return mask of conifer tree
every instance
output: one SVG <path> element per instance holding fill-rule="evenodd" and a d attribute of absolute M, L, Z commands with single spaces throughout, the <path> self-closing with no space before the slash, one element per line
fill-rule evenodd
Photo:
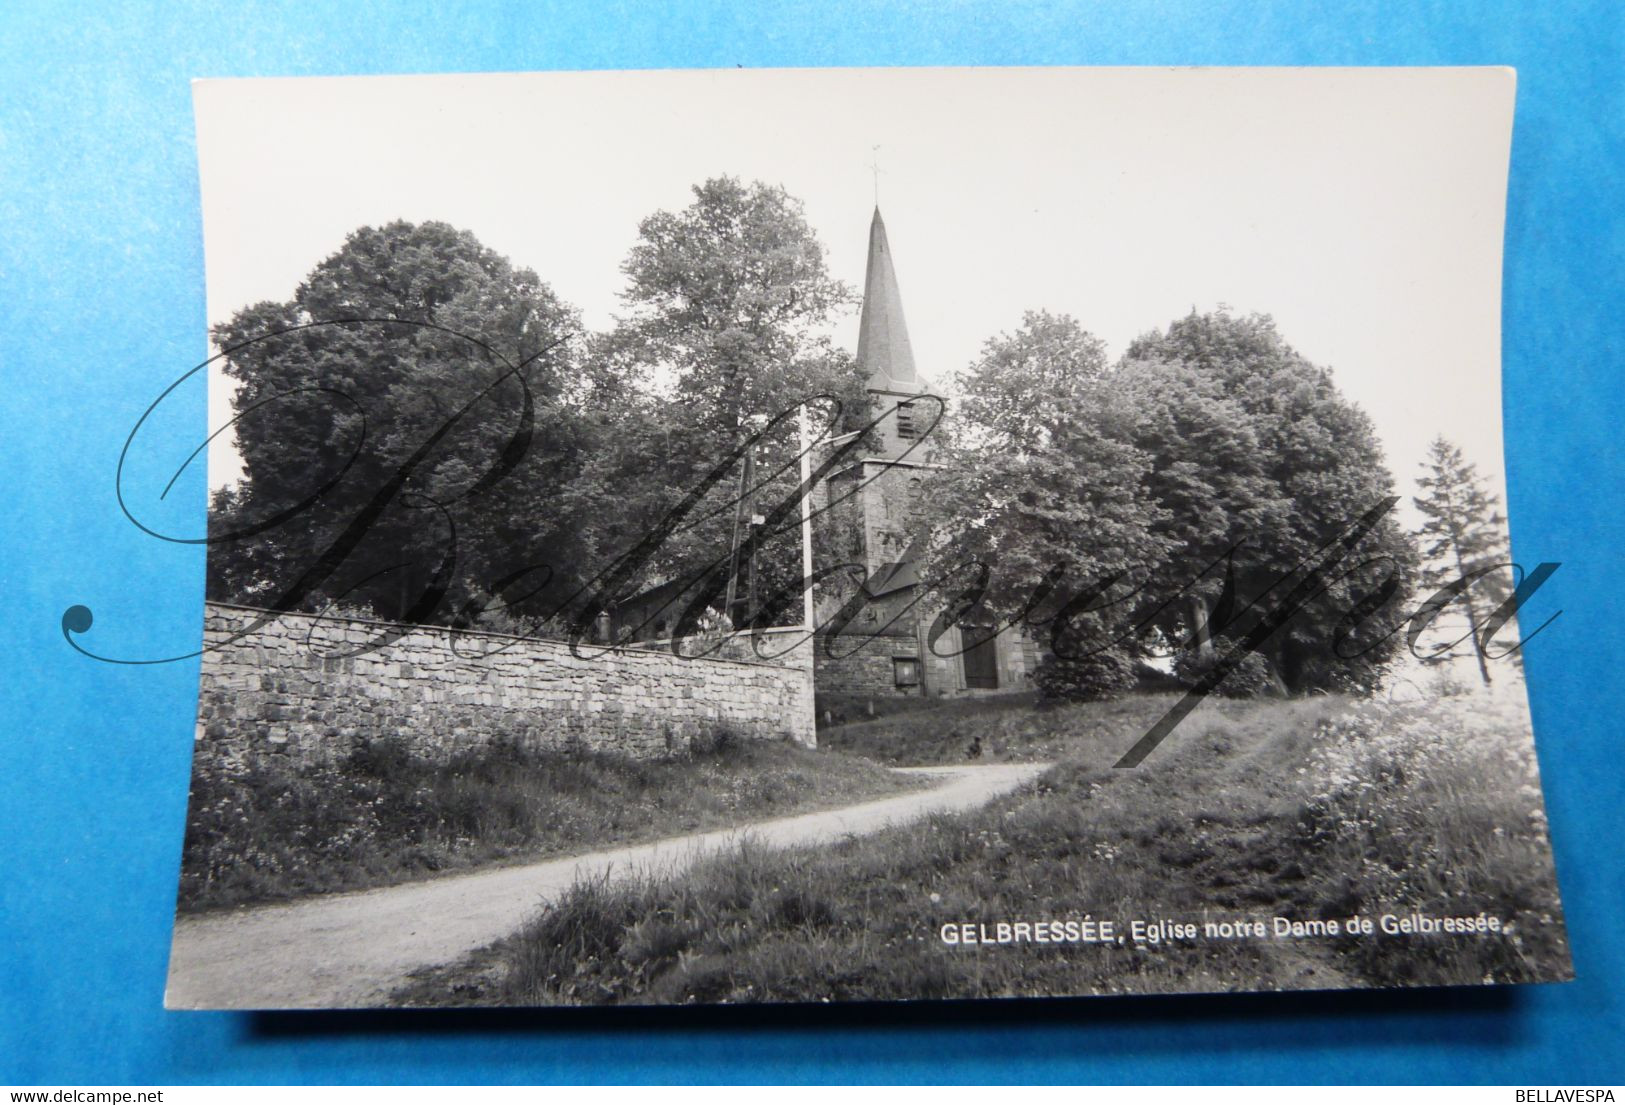
<path fill-rule="evenodd" d="M 1460 448 L 1439 435 L 1433 441 L 1416 482 L 1423 494 L 1412 501 L 1426 519 L 1418 531 L 1423 559 L 1422 581 L 1426 587 L 1434 590 L 1469 577 L 1479 577 L 1462 591 L 1459 601 L 1467 620 L 1473 653 L 1485 685 L 1491 682 L 1479 629 L 1508 594 L 1508 573 L 1497 569 L 1509 562 L 1504 518 L 1474 465 L 1464 459 Z M 1428 659 L 1441 660 L 1454 655 L 1447 648 Z"/>

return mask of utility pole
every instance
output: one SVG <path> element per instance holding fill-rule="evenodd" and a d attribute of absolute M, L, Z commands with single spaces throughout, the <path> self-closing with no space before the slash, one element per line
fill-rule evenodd
<path fill-rule="evenodd" d="M 731 628 L 737 631 L 756 611 L 755 530 L 766 521 L 755 510 L 755 455 L 757 446 L 754 441 L 745 451 L 735 509 L 725 603 L 725 612 L 731 623 Z M 756 435 L 767 421 L 757 414 L 745 418 L 742 428 L 747 434 Z M 743 547 L 749 543 L 749 553 L 744 555 L 745 597 L 739 597 L 739 585 Z"/>
<path fill-rule="evenodd" d="M 736 500 L 731 542 L 730 563 L 725 603 L 725 611 L 731 623 L 730 628 L 737 631 L 745 620 L 738 595 L 743 536 L 747 522 L 750 517 L 748 500 L 752 499 L 751 486 L 754 476 L 754 445 L 746 451 L 742 464 L 738 495 Z"/>
<path fill-rule="evenodd" d="M 808 406 L 804 402 L 799 411 L 800 476 L 803 492 L 801 503 L 803 608 L 803 627 L 809 635 L 813 633 L 815 614 L 811 582 L 813 573 L 812 529 L 811 448 L 812 448 Z"/>

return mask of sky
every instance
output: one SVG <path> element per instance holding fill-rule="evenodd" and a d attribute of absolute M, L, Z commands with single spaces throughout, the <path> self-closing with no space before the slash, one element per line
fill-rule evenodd
<path fill-rule="evenodd" d="M 877 199 L 884 213 L 918 369 L 934 383 L 973 363 L 987 339 L 1015 329 L 1028 309 L 1071 314 L 1119 355 L 1129 341 L 1192 310 L 1271 313 L 1281 332 L 1372 416 L 1403 494 L 1436 433 L 1458 442 L 1498 495 L 1503 488 L 1499 351 L 1501 252 L 1514 80 L 1507 69 L 1048 69 L 737 70 L 209 80 L 195 83 L 209 319 L 218 323 L 252 302 L 289 299 L 302 278 L 355 228 L 399 219 L 448 221 L 540 275 L 596 329 L 608 326 L 619 309 L 620 265 L 647 214 L 687 206 L 694 183 L 724 174 L 781 185 L 803 201 L 833 274 L 861 288 L 869 222 Z M 210 454 L 210 486 L 234 482 L 241 470 L 226 436 Z M 229 419 L 228 381 L 210 379 L 211 429 Z M 857 343 L 855 312 L 833 334 L 849 350 Z"/>

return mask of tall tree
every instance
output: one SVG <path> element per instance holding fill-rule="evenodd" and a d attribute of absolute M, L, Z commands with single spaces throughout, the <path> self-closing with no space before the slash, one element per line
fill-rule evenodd
<path fill-rule="evenodd" d="M 1416 483 L 1423 493 L 1412 501 L 1425 518 L 1418 530 L 1423 560 L 1422 581 L 1427 588 L 1435 590 L 1460 581 L 1467 581 L 1457 600 L 1466 619 L 1471 650 L 1485 685 L 1492 683 L 1480 634 L 1484 621 L 1510 594 L 1510 557 L 1506 539 L 1505 519 L 1474 465 L 1465 460 L 1460 448 L 1439 435 L 1432 442 Z M 1427 658 L 1440 661 L 1457 654 L 1447 645 Z"/>
<path fill-rule="evenodd" d="M 693 187 L 695 201 L 680 212 L 657 211 L 640 223 L 639 238 L 621 268 L 629 281 L 622 297 L 629 311 L 622 325 L 628 341 L 651 363 L 674 372 L 673 398 L 687 410 L 687 423 L 731 438 L 750 415 L 773 415 L 807 392 L 843 386 L 850 395 L 861 394 L 861 379 L 836 357 L 824 327 L 834 316 L 857 302 L 852 288 L 828 275 L 822 244 L 805 219 L 802 203 L 779 187 L 722 176 Z"/>
<path fill-rule="evenodd" d="M 720 176 L 693 187 L 694 202 L 680 211 L 660 211 L 645 219 L 624 264 L 626 315 L 600 345 L 600 354 L 632 367 L 642 382 L 639 400 L 627 403 L 614 446 L 593 463 L 589 479 L 625 489 L 597 542 L 605 549 L 635 541 L 763 423 L 812 395 L 835 395 L 858 418 L 866 403 L 862 376 L 848 355 L 830 344 L 829 324 L 856 304 L 854 290 L 828 273 L 822 244 L 804 217 L 802 204 L 779 187 Z M 726 557 L 735 538 L 739 481 L 737 471 L 716 485 L 679 531 L 669 536 L 642 581 L 648 583 L 700 571 Z M 797 616 L 794 582 L 801 572 L 800 533 L 793 527 L 761 543 L 754 558 L 760 596 L 776 595 L 781 609 L 756 612 L 766 620 Z M 748 515 L 791 494 L 798 481 L 796 424 L 791 419 L 757 448 Z"/>
<path fill-rule="evenodd" d="M 1112 378 L 1111 389 L 1131 410 L 1131 441 L 1151 460 L 1145 483 L 1150 499 L 1162 508 L 1153 531 L 1170 549 L 1166 568 L 1146 584 L 1146 606 L 1160 612 L 1149 619 L 1165 640 L 1193 650 L 1204 664 L 1214 657 L 1210 620 L 1227 586 L 1239 573 L 1257 577 L 1273 554 L 1258 543 L 1258 535 L 1279 531 L 1290 522 L 1291 504 L 1267 471 L 1267 460 L 1248 412 L 1213 376 L 1183 362 L 1133 361 L 1120 365 Z"/>
<path fill-rule="evenodd" d="M 1143 491 L 1152 461 L 1129 440 L 1130 413 L 1106 384 L 1107 360 L 1104 345 L 1068 316 L 1029 311 L 1018 329 L 987 341 L 981 359 L 955 378 L 955 406 L 944 420 L 941 445 L 933 458 L 942 464 L 925 492 L 932 535 L 922 577 L 939 581 L 939 598 L 976 580 L 964 566 L 979 562 L 989 568 L 982 611 L 1001 622 L 1052 620 L 1063 600 L 1122 573 L 1153 575 L 1162 561 L 1166 542 L 1153 532 L 1163 512 Z M 1088 601 L 1049 625 L 1050 666 L 1072 654 L 1116 651 L 1103 646 L 1116 634 L 1123 611 Z M 1048 591 L 1052 600 L 1033 603 Z"/>
<path fill-rule="evenodd" d="M 444 223 L 397 223 L 358 229 L 299 286 L 290 300 L 249 306 L 213 331 L 228 376 L 235 380 L 236 439 L 246 476 L 239 486 L 217 495 L 211 520 L 210 593 L 217 598 L 318 609 L 334 598 L 392 619 L 455 621 L 504 577 L 537 564 L 522 591 L 577 560 L 572 519 L 560 512 L 550 490 L 573 473 L 586 446 L 579 404 L 583 382 L 574 371 L 569 340 L 579 329 L 575 313 L 529 270 L 516 268 L 470 234 Z M 528 442 L 521 438 L 526 393 L 513 373 L 522 366 L 534 421 Z M 358 524 L 363 532 L 339 561 L 330 557 Z"/>
<path fill-rule="evenodd" d="M 1154 491 L 1178 517 L 1165 533 L 1179 542 L 1169 577 L 1183 583 L 1209 566 L 1214 550 L 1243 536 L 1248 543 L 1233 563 L 1237 612 L 1280 600 L 1283 576 L 1333 541 L 1356 519 L 1392 494 L 1393 482 L 1369 417 L 1339 393 L 1329 370 L 1313 364 L 1289 345 L 1267 315 L 1236 316 L 1222 310 L 1185 317 L 1130 344 L 1124 362 L 1151 365 L 1165 396 L 1141 430 L 1141 443 L 1155 458 Z M 1416 554 L 1394 519 L 1388 515 L 1343 561 L 1344 566 L 1260 650 L 1290 690 L 1371 688 L 1402 643 L 1396 630 L 1409 590 Z M 1182 638 L 1199 644 L 1213 597 L 1210 583 L 1183 617 Z M 1350 614 L 1391 584 L 1388 600 L 1350 633 Z"/>

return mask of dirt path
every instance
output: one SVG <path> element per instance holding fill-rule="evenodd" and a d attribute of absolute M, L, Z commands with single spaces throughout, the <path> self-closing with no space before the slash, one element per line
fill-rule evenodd
<path fill-rule="evenodd" d="M 976 807 L 1040 774 L 1046 763 L 896 769 L 942 778 L 938 787 L 851 806 L 526 865 L 443 877 L 425 882 L 176 920 L 165 1005 L 172 1009 L 358 1008 L 378 1005 L 414 969 L 443 964 L 513 932 L 544 903 L 581 878 L 619 871 L 673 872 L 748 835 L 772 847 L 816 843 L 870 832 L 932 813 Z"/>

